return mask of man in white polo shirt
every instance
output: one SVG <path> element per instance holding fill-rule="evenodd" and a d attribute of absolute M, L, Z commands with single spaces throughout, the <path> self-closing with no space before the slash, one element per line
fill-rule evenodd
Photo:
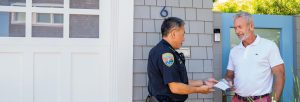
<path fill-rule="evenodd" d="M 233 82 L 233 89 L 235 93 L 234 97 L 232 98 L 232 102 L 243 102 L 247 101 L 256 102 L 271 102 L 271 97 L 272 89 L 273 88 L 274 98 L 277 101 L 279 101 L 281 96 L 284 85 L 285 76 L 284 67 L 284 63 L 280 55 L 279 49 L 275 43 L 269 40 L 262 38 L 259 36 L 254 34 L 254 24 L 253 19 L 251 14 L 244 12 L 240 12 L 235 15 L 234 20 L 234 27 L 236 34 L 241 41 L 240 44 L 231 49 L 225 78 L 231 85 L 231 87 Z M 274 88 L 272 87 L 273 83 L 273 74 L 275 77 Z"/>

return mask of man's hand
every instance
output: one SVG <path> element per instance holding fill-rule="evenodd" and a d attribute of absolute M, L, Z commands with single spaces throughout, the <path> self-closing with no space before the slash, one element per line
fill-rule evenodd
<path fill-rule="evenodd" d="M 225 79 L 228 83 L 228 84 L 230 87 L 230 91 L 234 91 L 235 89 L 234 84 L 233 86 L 234 72 L 231 70 L 227 70 L 225 77 Z"/>
<path fill-rule="evenodd" d="M 234 88 L 233 81 L 231 80 L 227 80 L 228 84 L 230 88 L 230 91 L 235 91 L 235 86 Z"/>

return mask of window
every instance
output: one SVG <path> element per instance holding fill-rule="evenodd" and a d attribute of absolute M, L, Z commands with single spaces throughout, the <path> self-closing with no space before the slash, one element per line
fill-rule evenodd
<path fill-rule="evenodd" d="M 69 37 L 72 38 L 99 38 L 99 15 L 85 15 L 75 14 L 71 14 L 70 17 L 70 33 Z"/>
<path fill-rule="evenodd" d="M 0 10 L 0 37 L 25 37 L 25 24 L 26 26 L 25 17 L 25 12 L 1 12 Z"/>
<path fill-rule="evenodd" d="M 99 0 L 70 0 L 70 8 L 83 9 L 99 9 Z"/>
<path fill-rule="evenodd" d="M 53 21 L 54 19 L 53 23 L 63 23 L 63 15 L 61 14 L 53 14 Z"/>
<path fill-rule="evenodd" d="M 64 0 L 31 0 L 32 7 L 26 6 L 26 0 L 0 0 L 0 6 L 6 11 L 0 11 L 0 37 L 23 37 L 27 36 L 32 37 L 70 38 L 100 38 L 99 23 L 100 17 L 99 8 L 99 0 L 70 0 L 67 2 L 69 6 L 64 9 Z M 66 19 L 68 24 L 67 30 L 64 26 Z M 25 17 L 29 14 L 31 15 L 30 19 Z M 31 23 L 29 28 L 25 23 Z M 5 6 L 13 6 L 11 7 L 3 7 Z M 92 10 L 86 10 L 88 9 L 94 9 Z M 67 13 L 66 18 L 64 17 Z"/>
<path fill-rule="evenodd" d="M 14 6 L 25 7 L 26 1 L 27 0 L 0 0 L 0 5 L 3 6 Z"/>
<path fill-rule="evenodd" d="M 39 25 L 54 26 L 62 26 L 63 24 L 63 14 L 59 14 L 47 13 L 33 13 L 33 24 L 35 25 Z"/>
<path fill-rule="evenodd" d="M 25 23 L 25 15 L 27 15 L 23 12 L 12 12 L 11 15 L 11 23 L 14 24 L 21 23 Z"/>
<path fill-rule="evenodd" d="M 58 38 L 62 38 L 63 36 L 63 14 L 51 13 L 31 13 L 33 14 L 32 27 L 32 37 L 45 37 Z"/>
<path fill-rule="evenodd" d="M 254 33 L 255 34 L 259 35 L 260 37 L 268 39 L 276 43 L 279 48 L 280 48 L 280 35 L 281 29 L 265 28 L 255 28 Z M 240 42 L 240 41 L 236 35 L 235 30 L 234 32 L 234 28 L 231 28 L 230 31 L 230 40 L 231 48 L 239 44 Z"/>
<path fill-rule="evenodd" d="M 36 15 L 37 19 L 37 23 L 51 23 L 51 14 L 43 13 L 37 13 Z"/>

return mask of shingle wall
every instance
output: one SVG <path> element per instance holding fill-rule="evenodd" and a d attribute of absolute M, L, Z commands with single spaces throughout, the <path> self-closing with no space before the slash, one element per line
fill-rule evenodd
<path fill-rule="evenodd" d="M 186 33 L 185 37 L 185 41 L 183 47 L 190 49 L 191 53 L 191 57 L 187 59 L 186 63 L 188 74 L 189 79 L 205 79 L 213 76 L 214 70 L 213 61 L 214 57 L 213 48 L 213 13 L 211 9 L 213 5 L 211 0 L 135 0 L 134 15 L 134 62 L 133 88 L 133 102 L 144 102 L 148 94 L 147 85 L 147 62 L 149 50 L 157 44 L 161 40 L 160 27 L 162 22 L 164 18 L 160 17 L 160 12 L 166 4 L 166 9 L 170 15 L 167 17 L 173 16 L 178 17 L 184 20 L 186 24 L 185 27 Z M 193 94 L 189 95 L 188 102 L 213 102 L 214 93 L 205 95 L 203 94 Z"/>

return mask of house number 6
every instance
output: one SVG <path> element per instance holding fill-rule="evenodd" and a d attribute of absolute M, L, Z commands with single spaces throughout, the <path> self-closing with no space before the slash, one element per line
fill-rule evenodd
<path fill-rule="evenodd" d="M 161 17 L 167 17 L 168 16 L 168 12 L 165 8 L 167 7 L 165 6 L 164 6 L 160 13 Z"/>

